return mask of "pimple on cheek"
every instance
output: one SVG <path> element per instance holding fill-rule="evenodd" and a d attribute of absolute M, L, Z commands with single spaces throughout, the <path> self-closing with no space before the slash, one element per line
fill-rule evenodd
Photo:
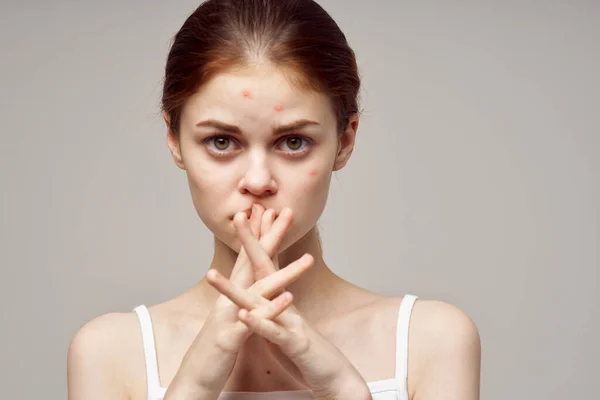
<path fill-rule="evenodd" d="M 278 104 L 276 106 L 275 104 L 274 110 L 280 112 L 278 111 L 283 111 L 284 109 L 283 105 L 279 104 Z"/>
<path fill-rule="evenodd" d="M 311 170 L 310 170 L 308 175 L 312 177 L 316 176 L 318 171 L 315 169 Z"/>
<path fill-rule="evenodd" d="M 251 96 L 251 92 L 248 90 L 242 90 L 242 96 L 246 98 L 252 97 Z"/>

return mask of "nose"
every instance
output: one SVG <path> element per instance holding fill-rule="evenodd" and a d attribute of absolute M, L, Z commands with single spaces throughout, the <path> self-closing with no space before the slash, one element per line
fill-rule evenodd
<path fill-rule="evenodd" d="M 265 155 L 258 154 L 251 157 L 248 168 L 239 183 L 238 188 L 242 194 L 251 194 L 257 197 L 263 197 L 275 194 L 277 191 L 277 186 L 270 169 Z"/>

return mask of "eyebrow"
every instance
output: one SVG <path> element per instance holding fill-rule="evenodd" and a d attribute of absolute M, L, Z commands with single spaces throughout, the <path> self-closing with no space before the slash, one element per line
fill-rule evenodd
<path fill-rule="evenodd" d="M 278 135 L 299 130 L 307 126 L 311 126 L 315 125 L 320 126 L 320 124 L 314 121 L 303 119 L 287 124 L 278 126 L 273 129 L 274 135 Z M 198 127 L 210 127 L 230 133 L 235 134 L 243 134 L 240 128 L 234 125 L 232 125 L 216 120 L 212 119 L 208 119 L 200 122 L 195 125 Z"/>

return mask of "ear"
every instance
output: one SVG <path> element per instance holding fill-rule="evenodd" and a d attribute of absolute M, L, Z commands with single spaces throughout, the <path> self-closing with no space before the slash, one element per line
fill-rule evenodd
<path fill-rule="evenodd" d="M 170 118 L 166 112 L 163 112 L 163 118 L 165 122 L 167 129 L 167 144 L 171 153 L 173 159 L 175 163 L 180 169 L 185 170 L 185 166 L 182 159 L 179 138 L 179 136 L 174 133 L 171 126 Z"/>
<path fill-rule="evenodd" d="M 340 136 L 338 140 L 338 149 L 333 168 L 333 171 L 337 171 L 343 168 L 348 161 L 353 151 L 359 122 L 358 113 L 352 113 L 349 117 L 349 121 L 345 131 Z"/>

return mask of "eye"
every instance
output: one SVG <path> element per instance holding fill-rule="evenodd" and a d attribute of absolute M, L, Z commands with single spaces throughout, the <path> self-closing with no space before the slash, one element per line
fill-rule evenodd
<path fill-rule="evenodd" d="M 221 151 L 226 150 L 230 142 L 229 138 L 223 137 L 216 137 L 213 142 L 216 148 Z"/>
<path fill-rule="evenodd" d="M 283 146 L 283 151 L 287 153 L 291 153 L 295 154 L 299 153 L 303 153 L 310 143 L 309 139 L 299 136 L 289 136 L 284 138 L 281 142 Z"/>
<path fill-rule="evenodd" d="M 239 145 L 235 139 L 226 135 L 214 135 L 203 140 L 203 143 L 207 146 L 207 150 L 213 155 L 219 157 L 229 156 L 235 153 L 238 149 Z M 312 142 L 310 139 L 300 136 L 288 136 L 281 139 L 277 145 L 278 149 L 289 156 L 298 156 L 302 155 L 308 151 Z"/>
<path fill-rule="evenodd" d="M 204 143 L 207 144 L 209 152 L 215 155 L 220 156 L 228 155 L 234 150 L 235 140 L 229 136 L 221 135 L 214 135 L 216 136 L 209 137 L 204 140 Z"/>

